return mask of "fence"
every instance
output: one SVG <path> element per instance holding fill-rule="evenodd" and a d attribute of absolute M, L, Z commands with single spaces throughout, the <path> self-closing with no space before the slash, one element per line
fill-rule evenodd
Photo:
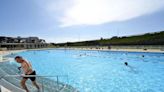
<path fill-rule="evenodd" d="M 52 75 L 48 76 L 42 75 L 22 75 L 24 76 L 20 75 L 3 75 L 5 76 L 1 76 L 0 79 L 0 80 L 4 79 L 9 81 L 11 83 L 18 87 L 20 87 L 18 83 L 18 78 L 23 77 L 36 77 L 37 79 L 37 81 L 41 89 L 40 92 L 78 92 L 78 91 L 69 85 L 67 84 L 68 82 L 68 76 L 66 75 Z M 30 90 L 30 92 L 35 92 L 36 89 L 29 83 L 29 81 L 25 84 L 27 84 L 27 86 Z M 67 82 L 67 83 L 61 83 L 59 79 L 61 78 L 62 77 L 66 78 Z M 49 81 L 51 80 L 47 78 L 51 78 L 49 77 L 56 78 L 56 81 Z M 16 80 L 17 78 L 17 81 L 15 81 Z M 13 79 L 14 81 L 12 81 Z M 12 90 L 14 90 L 13 88 Z"/>

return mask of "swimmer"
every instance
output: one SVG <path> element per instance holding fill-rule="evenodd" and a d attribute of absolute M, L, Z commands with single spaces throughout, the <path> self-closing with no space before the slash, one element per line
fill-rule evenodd
<path fill-rule="evenodd" d="M 123 63 L 127 66 L 128 66 L 128 63 L 127 62 Z"/>
<path fill-rule="evenodd" d="M 125 66 L 129 67 L 132 72 L 137 73 L 137 72 L 133 67 L 128 64 L 128 62 L 124 62 Z"/>

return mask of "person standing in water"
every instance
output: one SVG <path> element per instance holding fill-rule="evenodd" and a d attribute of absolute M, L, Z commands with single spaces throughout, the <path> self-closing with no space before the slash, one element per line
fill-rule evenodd
<path fill-rule="evenodd" d="M 20 56 L 16 56 L 15 59 L 16 62 L 21 64 L 21 68 L 23 69 L 24 74 L 22 75 L 36 75 L 36 72 L 32 69 L 32 65 L 30 64 L 31 63 L 25 60 Z M 26 82 L 29 78 L 31 80 L 33 85 L 38 89 L 38 92 L 40 92 L 40 88 L 36 82 L 36 77 L 26 77 L 24 76 L 20 83 L 23 89 L 27 91 L 25 92 L 29 92 L 29 91 L 26 85 Z"/>

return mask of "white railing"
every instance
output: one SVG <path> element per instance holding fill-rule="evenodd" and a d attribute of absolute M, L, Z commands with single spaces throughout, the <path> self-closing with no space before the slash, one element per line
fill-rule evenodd
<path fill-rule="evenodd" d="M 73 89 L 69 89 L 69 85 L 67 85 L 68 84 L 68 75 L 3 75 L 5 76 L 1 76 L 0 79 L 1 81 L 1 79 L 10 78 L 8 79 L 13 78 L 19 77 L 17 78 L 22 77 L 31 77 L 44 78 L 40 80 L 42 81 L 38 81 L 36 82 L 40 82 L 38 83 L 42 86 L 40 86 L 41 88 L 41 92 L 65 92 L 62 90 L 68 90 L 70 92 L 79 92 L 77 90 Z M 53 89 L 54 88 L 48 89 L 52 91 L 46 91 L 45 87 L 46 89 L 45 85 L 47 84 L 44 84 L 45 80 L 45 78 L 50 78 L 51 77 L 56 78 L 56 82 L 55 80 L 54 83 L 55 85 L 55 81 L 57 85 L 55 87 L 55 91 L 53 91 Z M 59 77 L 60 79 L 61 77 L 65 77 L 67 81 L 67 83 L 67 84 L 66 83 L 62 83 L 59 81 Z M 47 86 L 51 86 L 53 85 L 49 85 Z"/>

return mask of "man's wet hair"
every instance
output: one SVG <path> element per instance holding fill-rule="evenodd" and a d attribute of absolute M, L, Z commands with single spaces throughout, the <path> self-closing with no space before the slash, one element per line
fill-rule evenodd
<path fill-rule="evenodd" d="M 23 57 L 20 56 L 16 56 L 15 59 L 19 59 Z"/>

